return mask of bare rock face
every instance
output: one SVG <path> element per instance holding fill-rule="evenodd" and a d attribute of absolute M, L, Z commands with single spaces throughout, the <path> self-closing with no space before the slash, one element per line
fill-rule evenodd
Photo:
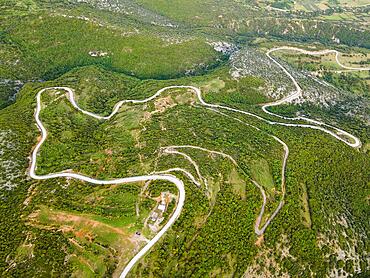
<path fill-rule="evenodd" d="M 368 125 L 370 124 L 370 116 L 366 112 L 370 106 L 370 102 L 363 97 L 357 96 L 352 93 L 341 90 L 318 78 L 309 72 L 299 71 L 280 59 L 274 58 L 297 80 L 303 91 L 303 95 L 292 102 L 298 105 L 306 104 L 335 111 L 340 114 L 356 118 Z M 290 79 L 281 69 L 278 65 L 268 58 L 266 54 L 259 51 L 253 48 L 245 47 L 233 53 L 230 57 L 231 68 L 230 73 L 236 79 L 249 75 L 257 76 L 265 80 L 269 89 L 263 92 L 267 96 L 274 99 L 280 99 L 292 93 L 295 89 L 293 83 Z"/>
<path fill-rule="evenodd" d="M 223 41 L 213 41 L 207 43 L 213 47 L 215 51 L 220 52 L 225 55 L 230 55 L 236 51 L 237 51 L 237 46 L 231 43 Z"/>

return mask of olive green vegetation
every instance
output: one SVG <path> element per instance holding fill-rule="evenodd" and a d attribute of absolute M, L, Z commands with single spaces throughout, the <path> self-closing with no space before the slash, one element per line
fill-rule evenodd
<path fill-rule="evenodd" d="M 334 34 L 344 44 L 369 46 L 368 32 L 342 24 L 334 25 L 324 20 L 316 21 L 323 13 L 296 15 L 269 14 L 265 7 L 261 10 L 251 9 L 248 2 L 184 1 L 140 1 L 143 7 L 172 19 L 178 28 L 159 26 L 144 22 L 134 15 L 98 10 L 88 4 L 77 4 L 72 1 L 6 1 L 2 6 L 0 40 L 0 80 L 33 81 L 22 88 L 14 104 L 8 98 L 17 91 L 13 83 L 1 82 L 0 96 L 0 130 L 7 143 L 0 153 L 0 176 L 2 185 L 9 181 L 14 189 L 0 191 L 0 277 L 31 277 L 41 275 L 63 277 L 105 277 L 119 274 L 127 262 L 144 243 L 135 239 L 136 230 L 149 238 L 154 235 L 143 223 L 157 203 L 153 199 L 164 191 L 177 192 L 173 185 L 165 182 L 151 182 L 144 191 L 144 183 L 104 186 L 64 179 L 36 181 L 26 177 L 30 154 L 39 134 L 34 122 L 35 95 L 40 89 L 50 86 L 69 86 L 75 90 L 76 100 L 84 109 L 106 116 L 120 99 L 144 99 L 166 85 L 199 85 L 207 102 L 220 103 L 261 114 L 260 104 L 270 100 L 261 92 L 266 89 L 266 80 L 251 76 L 235 80 L 230 77 L 228 65 L 221 65 L 226 56 L 217 53 L 206 42 L 209 37 L 217 41 L 226 39 L 241 44 L 257 35 L 299 41 L 319 40 L 330 45 Z M 342 268 L 352 274 L 358 262 L 365 277 L 369 268 L 366 253 L 369 248 L 369 179 L 370 167 L 368 147 L 369 128 L 361 122 L 339 114 L 337 107 L 325 110 L 307 105 L 273 107 L 275 113 L 292 114 L 299 109 L 354 133 L 362 139 L 365 146 L 357 151 L 319 131 L 268 125 L 254 118 L 227 112 L 226 114 L 257 126 L 261 131 L 202 107 L 191 92 L 183 89 L 167 91 L 159 98 L 145 105 L 125 105 L 110 121 L 99 121 L 75 111 L 61 91 L 46 91 L 42 97 L 43 106 L 41 118 L 50 133 L 39 154 L 37 173 L 42 174 L 69 169 L 103 179 L 143 174 L 175 167 L 187 169 L 195 178 L 199 178 L 192 164 L 181 156 L 159 152 L 161 146 L 190 144 L 230 154 L 238 163 L 238 168 L 225 158 L 195 149 L 180 149 L 195 160 L 208 185 L 197 186 L 181 173 L 173 173 L 185 182 L 186 199 L 182 214 L 169 231 L 132 271 L 131 276 L 231 276 L 240 277 L 251 264 L 267 265 L 258 255 L 269 250 L 271 258 L 277 261 L 279 270 L 270 268 L 278 277 L 287 272 L 290 276 L 310 277 L 312 271 L 319 277 L 325 277 L 332 268 Z M 249 180 L 255 178 L 266 190 L 267 198 L 266 215 L 271 215 L 281 198 L 281 174 L 282 146 L 266 134 L 273 134 L 286 142 L 290 149 L 286 177 L 286 193 L 284 206 L 265 233 L 264 242 L 254 234 L 254 224 L 262 204 L 260 192 Z M 360 95 L 367 95 L 362 76 L 327 74 L 323 77 L 337 86 Z M 357 261 L 347 255 L 343 260 L 336 257 L 338 248 L 348 251 L 349 241 L 359 256 Z M 60 14 L 88 15 L 93 21 L 64 17 Z M 13 180 L 5 169 L 15 161 L 12 173 L 19 173 Z M 295 260 L 281 255 L 282 247 L 286 247 Z M 91 57 L 89 51 L 107 52 L 101 57 Z M 164 217 L 168 218 L 175 206 L 172 200 Z M 285 33 L 286 25 L 291 23 L 292 31 Z M 290 1 L 274 1 L 284 5 Z"/>
<path fill-rule="evenodd" d="M 369 77 L 370 76 L 369 71 L 352 71 L 336 72 L 344 69 L 336 63 L 334 55 L 319 56 L 290 54 L 286 53 L 278 55 L 298 70 L 303 70 L 313 72 L 318 72 L 324 80 L 338 88 L 342 89 L 342 90 L 356 94 L 356 95 L 368 97 L 370 88 Z M 360 68 L 364 67 L 368 64 L 367 49 L 358 48 L 356 51 L 357 56 L 352 53 L 341 55 L 339 59 L 343 64 L 348 65 L 352 62 L 352 66 Z M 351 52 L 351 48 L 343 48 L 342 53 Z"/>
<path fill-rule="evenodd" d="M 23 179 L 18 181 L 19 185 L 13 192 L 18 191 L 17 195 L 13 195 L 9 191 L 4 192 L 4 198 L 8 201 L 1 205 L 5 215 L 3 228 L 8 230 L 11 224 L 12 232 L 2 232 L 3 240 L 4 246 L 2 271 L 6 268 L 5 255 L 16 261 L 24 259 L 18 256 L 17 246 L 32 244 L 42 239 L 47 246 L 49 237 L 43 238 L 36 237 L 40 228 L 46 233 L 54 234 L 58 227 L 58 223 L 51 223 L 49 228 L 44 231 L 42 227 L 29 225 L 29 216 L 43 205 L 56 209 L 61 209 L 73 214 L 80 213 L 88 213 L 90 219 L 97 219 L 97 214 L 105 218 L 98 217 L 99 222 L 108 223 L 114 226 L 123 221 L 122 214 L 126 210 L 127 198 L 118 199 L 117 192 L 113 190 L 110 195 L 116 200 L 109 204 L 104 196 L 106 191 L 99 190 L 100 186 L 95 186 L 73 182 L 66 188 L 59 187 L 64 184 L 65 180 L 53 180 L 34 183 Z M 46 92 L 42 99 L 47 105 L 42 112 L 41 119 L 50 118 L 44 122 L 50 132 L 47 143 L 43 147 L 39 161 L 38 171 L 55 171 L 70 168 L 92 174 L 91 169 L 77 167 L 85 159 L 72 158 L 68 156 L 74 153 L 64 146 L 71 142 L 76 142 L 72 148 L 76 152 L 88 150 L 81 146 L 89 146 L 90 151 L 86 153 L 87 161 L 91 168 L 89 153 L 97 159 L 103 159 L 94 151 L 97 147 L 102 150 L 102 155 L 106 160 L 101 163 L 108 171 L 110 150 L 101 145 L 93 136 L 100 136 L 97 127 L 102 126 L 102 130 L 106 127 L 104 123 L 94 121 L 87 117 L 82 118 L 76 113 L 68 113 L 63 116 L 63 112 L 72 112 L 67 102 L 57 102 L 47 103 L 48 97 Z M 17 99 L 17 103 L 2 110 L 2 130 L 12 129 L 19 140 L 20 145 L 15 153 L 17 161 L 24 161 L 19 168 L 23 173 L 27 165 L 27 158 L 31 146 L 35 144 L 36 129 L 33 125 L 33 109 L 35 105 L 35 93 L 41 88 L 36 85 L 27 85 Z M 80 97 L 85 93 L 91 92 L 92 87 L 100 87 L 110 88 L 117 93 L 116 98 L 129 97 L 134 97 L 143 92 L 144 82 L 133 78 L 115 74 L 109 77 L 108 72 L 95 68 L 86 68 L 68 74 L 53 84 L 79 84 L 78 88 L 84 88 Z M 117 129 L 111 138 L 116 144 L 108 146 L 113 148 L 112 158 L 122 158 L 119 151 L 124 151 L 123 159 L 127 159 L 129 155 L 127 140 L 133 140 L 130 130 L 138 127 L 135 123 L 135 117 L 128 122 L 125 117 L 127 113 L 122 113 L 116 116 L 113 125 L 117 125 Z M 11 273 L 33 273 L 42 269 L 48 273 L 54 272 L 61 273 L 58 269 L 61 265 L 53 266 L 53 263 L 47 266 L 40 265 L 40 261 L 28 259 L 27 266 L 23 262 L 19 269 L 13 269 Z M 128 166 L 132 168 L 136 165 L 129 160 L 124 163 L 115 160 L 111 163 L 113 172 L 101 174 L 107 177 L 125 175 L 124 168 Z M 74 254 L 84 259 L 85 253 L 80 254 L 73 244 L 61 248 L 59 253 L 55 255 L 55 249 L 48 254 L 58 261 L 68 254 Z M 98 256 L 108 256 L 105 273 L 109 273 L 115 261 L 114 255 L 103 252 Z M 86 77 L 98 76 L 101 83 L 93 82 L 93 86 L 86 87 Z M 96 99 L 91 98 L 86 104 L 86 109 L 93 108 L 95 104 L 99 103 L 100 97 Z M 56 165 L 49 166 L 42 155 L 46 148 L 49 152 L 46 156 Z M 76 263 L 73 259 L 70 263 L 72 270 L 66 270 L 66 276 L 70 271 L 75 272 Z M 29 205 L 24 205 L 23 200 L 29 195 L 33 196 Z M 111 108 L 110 104 L 103 107 L 101 111 L 106 114 Z M 48 142 L 55 143 L 54 149 L 57 153 L 48 149 Z M 98 206 L 100 197 L 104 198 L 104 206 Z M 31 253 L 38 258 L 37 248 Z M 77 268 L 78 272 L 87 265 L 83 264 Z M 149 81 L 146 85 L 147 91 L 153 81 Z M 14 114 L 22 115 L 10 121 Z M 27 241 L 27 234 L 33 238 L 31 242 Z M 35 188 L 27 192 L 31 183 Z M 133 90 L 132 84 L 137 85 L 137 91 Z M 123 86 L 125 80 L 127 84 L 127 91 Z M 69 126 L 58 125 L 67 122 Z M 72 125 L 76 125 L 77 135 Z M 73 238 L 67 233 L 65 238 Z M 104 97 L 104 89 L 100 92 Z M 132 191 L 135 196 L 139 192 Z M 160 87 L 157 83 L 153 88 Z M 90 243 L 84 243 L 93 248 Z M 38 221 L 42 223 L 45 218 Z M 81 139 L 86 141 L 81 144 Z M 92 144 L 93 139 L 96 144 Z"/>
<path fill-rule="evenodd" d="M 261 159 L 254 161 L 251 167 L 252 175 L 253 179 L 263 186 L 270 189 L 274 187 L 274 182 L 270 167 L 269 168 L 268 162 L 262 159 Z"/>
<path fill-rule="evenodd" d="M 254 178 L 268 189 L 267 213 L 272 213 L 280 199 L 279 187 L 282 152 L 282 147 L 264 132 L 271 132 L 285 141 L 290 147 L 287 175 L 287 193 L 284 207 L 267 230 L 264 245 L 272 248 L 280 241 L 282 233 L 287 236 L 290 246 L 290 253 L 298 259 L 293 266 L 288 259 L 282 259 L 282 269 L 294 276 L 306 271 L 308 264 L 314 272 L 324 275 L 329 268 L 340 265 L 341 261 L 324 259 L 330 252 L 330 245 L 321 248 L 315 235 L 330 230 L 339 234 L 343 229 L 354 238 L 362 231 L 368 231 L 366 219 L 368 212 L 366 201 L 369 166 L 367 154 L 355 151 L 332 138 L 317 131 L 296 128 L 270 127 L 254 121 L 263 131 L 258 131 L 229 118 L 202 108 L 191 93 L 184 90 L 169 91 L 146 105 L 126 105 L 110 121 L 98 121 L 75 111 L 61 92 L 50 90 L 42 95 L 43 108 L 41 118 L 50 133 L 40 152 L 37 172 L 44 173 L 69 169 L 100 178 L 120 177 L 163 170 L 176 166 L 186 168 L 197 178 L 193 166 L 180 156 L 159 154 L 158 150 L 161 146 L 190 144 L 224 152 L 233 156 L 240 166 L 236 168 L 228 161 L 197 150 L 181 150 L 195 159 L 209 185 L 208 191 L 204 185 L 199 188 L 182 175 L 176 174 L 186 182 L 186 201 L 182 214 L 168 233 L 136 267 L 131 275 L 157 275 L 206 276 L 212 273 L 241 275 L 253 261 L 260 248 L 255 245 L 256 237 L 253 231 L 254 222 L 261 205 L 261 195 L 249 179 Z M 155 203 L 149 199 L 140 197 L 141 185 L 101 186 L 61 179 L 36 182 L 20 179 L 15 190 L 3 193 L 5 200 L 2 204 L 2 260 L 1 270 L 16 275 L 31 275 L 37 271 L 68 276 L 72 273 L 87 277 L 92 270 L 102 276 L 113 273 L 119 264 L 116 257 L 123 252 L 128 257 L 133 255 L 125 240 L 113 228 L 119 228 L 129 234 L 143 228 L 143 222 Z M 22 89 L 16 103 L 1 111 L 1 130 L 11 129 L 21 138 L 16 155 L 23 173 L 28 165 L 27 157 L 38 133 L 32 123 L 36 92 L 41 88 L 54 85 L 63 85 L 75 88 L 77 100 L 86 109 L 106 116 L 118 99 L 148 97 L 161 87 L 173 84 L 194 84 L 203 88 L 207 101 L 216 100 L 227 105 L 255 109 L 255 100 L 262 99 L 258 91 L 262 81 L 248 77 L 238 82 L 227 78 L 227 71 L 221 69 L 207 76 L 168 81 L 145 81 L 93 67 L 86 67 L 69 72 L 53 82 L 29 85 Z M 158 196 L 160 192 L 168 190 L 176 194 L 173 186 L 155 182 L 147 190 L 152 197 Z M 329 220 L 344 214 L 353 225 L 347 229 Z M 366 241 L 357 240 L 357 248 L 362 251 L 368 248 Z M 19 267 L 9 270 L 9 260 L 18 262 Z M 136 201 L 140 204 L 140 217 L 135 214 Z M 230 97 L 230 89 L 240 96 L 236 99 Z M 72 231 L 58 229 L 65 225 L 73 227 Z M 27 206 L 23 202 L 28 196 L 32 196 Z M 366 261 L 361 257 L 362 267 L 366 268 Z M 341 238 L 340 246 L 345 249 L 345 242 Z M 71 222 L 76 216 L 80 224 Z M 39 246 L 49 246 L 47 252 Z M 347 259 L 348 268 L 354 263 Z M 240 117 L 249 122 L 249 117 Z M 109 251 L 98 246 L 109 247 Z M 92 230 L 92 223 L 98 227 Z"/>
<path fill-rule="evenodd" d="M 348 20 L 347 24 L 333 24 L 330 18 L 324 21 L 322 15 L 333 14 L 334 10 L 323 11 L 317 10 L 305 13 L 300 12 L 278 13 L 271 11 L 267 8 L 268 1 L 259 1 L 260 3 L 253 1 L 224 1 L 208 0 L 204 1 L 196 0 L 190 0 L 185 2 L 178 0 L 174 1 L 162 0 L 157 1 L 141 0 L 136 0 L 141 4 L 148 9 L 182 24 L 189 28 L 199 28 L 213 34 L 221 34 L 234 37 L 241 40 L 256 36 L 272 37 L 291 41 L 308 42 L 320 42 L 326 44 L 333 44 L 333 36 L 339 39 L 341 43 L 352 46 L 370 47 L 369 34 L 369 30 L 363 27 L 357 22 L 366 22 L 366 18 L 367 11 L 365 6 L 361 14 L 359 11 L 352 11 L 355 20 Z M 287 9 L 293 1 L 275 1 L 274 4 Z M 338 8 L 337 11 L 340 15 L 344 15 L 345 11 Z M 355 27 L 350 30 L 347 25 Z"/>
<path fill-rule="evenodd" d="M 212 0 L 202 1 L 194 0 L 185 2 L 179 1 L 136 1 L 126 0 L 115 8 L 98 4 L 94 1 L 83 3 L 63 0 L 49 1 L 35 0 L 37 1 L 7 1 L 2 4 L 0 42 L 0 52 L 4 62 L 0 66 L 1 79 L 19 80 L 23 82 L 38 80 L 51 80 L 76 67 L 87 65 L 99 65 L 111 70 L 121 72 L 141 78 L 163 79 L 203 73 L 218 66 L 226 57 L 215 52 L 205 41 L 210 40 L 217 40 L 226 35 L 228 40 L 238 44 L 251 40 L 256 36 L 303 42 L 311 41 L 319 41 L 325 44 L 331 44 L 333 37 L 339 38 L 342 43 L 352 46 L 369 47 L 367 31 L 357 26 L 357 21 L 347 22 L 355 27 L 348 28 L 342 24 L 333 24 L 329 21 L 317 20 L 323 11 L 298 16 L 293 14 L 294 21 L 284 15 L 270 14 L 266 7 L 266 3 L 256 5 L 252 2 L 233 1 L 222 3 Z M 14 86 L 0 84 L 0 109 L 13 102 L 13 96 L 17 91 Z M 96 51 L 105 55 L 100 57 L 90 57 L 89 51 Z M 126 13 L 126 6 L 131 10 L 141 12 L 130 14 Z M 364 88 L 363 84 L 356 84 L 356 91 Z M 292 26 L 290 32 L 284 32 L 288 24 Z"/>
<path fill-rule="evenodd" d="M 17 185 L 13 190 L 1 190 L 1 196 L 2 200 L 0 208 L 2 214 L 1 225 L 1 259 L 0 270 L 3 276 L 34 276 L 42 272 L 59 276 L 67 277 L 74 273 L 86 278 L 92 270 L 102 275 L 110 275 L 116 267 L 118 256 L 124 259 L 126 255 L 133 256 L 131 246 L 125 241 L 125 237 L 117 237 L 117 226 L 124 231 L 130 226 L 128 237 L 143 225 L 142 219 L 147 217 L 149 211 L 153 205 L 152 201 L 144 199 L 139 202 L 140 216 L 136 216 L 135 207 L 138 197 L 139 187 L 135 185 L 122 186 L 113 188 L 91 185 L 71 180 L 68 185 L 65 180 L 59 179 L 37 182 L 28 179 L 23 175 L 12 182 Z M 26 85 L 17 100 L 16 104 L 1 110 L 1 131 L 12 130 L 16 139 L 12 150 L 6 150 L 2 157 L 2 163 L 8 159 L 17 163 L 14 172 L 25 173 L 28 163 L 28 156 L 31 146 L 35 144 L 37 134 L 33 118 L 33 109 L 35 105 L 35 93 L 38 87 Z M 79 221 L 80 226 L 66 221 L 76 216 L 84 217 L 84 223 Z M 8 267 L 15 261 L 18 267 Z M 61 215 L 66 218 L 64 223 L 59 219 Z M 66 266 L 66 256 L 71 257 Z M 59 209 L 61 214 L 56 214 Z"/>
<path fill-rule="evenodd" d="M 294 276 L 299 275 L 309 277 L 308 266 L 319 276 L 325 276 L 328 269 L 341 266 L 341 262 L 331 256 L 330 262 L 324 258 L 333 251 L 327 242 L 321 247 L 317 237 L 317 233 L 325 233 L 329 239 L 339 240 L 340 247 L 344 249 L 347 241 L 339 236 L 344 227 L 337 224 L 335 216 L 344 215 L 353 226 L 343 229 L 356 239 L 356 247 L 366 250 L 369 246 L 360 234 L 368 229 L 366 220 L 369 211 L 366 199 L 369 193 L 368 178 L 369 163 L 367 155 L 354 151 L 346 146 L 320 133 L 300 130 L 286 130 L 279 130 L 290 147 L 291 155 L 288 162 L 287 183 L 287 193 L 284 207 L 265 234 L 265 244 L 273 249 L 282 235 L 286 235 L 290 244 L 290 252 L 296 259 L 293 265 L 290 259 L 282 259 L 282 271 Z M 257 251 L 254 244 L 255 238 L 251 230 L 255 217 L 250 218 L 250 209 L 256 212 L 257 200 L 253 188 L 247 185 L 247 193 L 246 202 L 241 202 L 225 183 L 217 196 L 216 203 L 204 224 L 200 228 L 196 216 L 186 209 L 162 244 L 141 262 L 132 273 L 132 277 L 140 275 L 161 275 L 163 268 L 169 276 L 177 275 L 184 276 L 208 276 L 219 267 L 222 275 L 233 273 L 237 276 L 242 275 Z M 307 215 L 302 218 L 302 209 L 306 213 L 311 212 L 312 224 L 308 224 Z M 193 200 L 186 204 L 199 211 L 204 204 L 199 204 L 199 208 L 194 208 L 197 204 Z M 360 260 L 362 269 L 366 269 L 366 259 L 362 254 Z M 237 265 L 229 265 L 229 256 L 236 258 Z M 347 259 L 348 266 L 345 270 L 352 272 L 351 265 L 354 261 Z M 280 248 L 270 256 L 280 258 Z"/>
<path fill-rule="evenodd" d="M 15 67 L 10 65 L 4 71 L 14 74 L 14 70 L 23 70 L 23 75 L 29 79 L 34 78 L 51 79 L 77 66 L 92 64 L 99 64 L 109 69 L 144 78 L 154 78 L 161 79 L 182 75 L 188 70 L 193 71 L 203 70 L 205 66 L 214 63 L 218 56 L 215 51 L 200 38 L 195 38 L 178 43 L 172 43 L 164 38 L 146 33 L 130 34 L 125 35 L 125 30 L 116 29 L 112 27 L 100 26 L 96 23 L 74 18 L 67 18 L 60 15 L 41 14 L 25 17 L 17 22 L 7 23 L 8 28 L 3 31 L 2 38 L 3 44 L 2 48 L 5 53 L 14 52 L 22 54 L 14 55 L 13 59 L 21 59 Z M 106 56 L 96 57 L 89 56 L 90 51 L 106 52 Z M 173 63 L 176 59 L 177 63 Z"/>
<path fill-rule="evenodd" d="M 343 89 L 343 90 L 352 92 L 358 95 L 363 95 L 369 98 L 370 84 L 366 82 L 369 78 L 369 74 L 367 74 L 367 77 L 362 77 L 355 73 L 356 74 L 349 74 L 344 73 L 340 74 L 328 72 L 327 72 L 323 74 L 323 79 L 328 82 L 339 88 Z"/>
<path fill-rule="evenodd" d="M 48 139 L 42 147 L 40 154 L 38 172 L 43 174 L 72 168 L 77 171 L 103 178 L 139 174 L 144 174 L 147 166 L 157 162 L 158 149 L 162 146 L 191 144 L 228 151 L 236 156 L 241 157 L 244 164 L 248 160 L 254 160 L 267 149 L 273 150 L 271 146 L 280 147 L 270 138 L 265 139 L 264 134 L 233 120 L 203 108 L 188 104 L 196 97 L 180 90 L 174 93 L 170 91 L 165 93 L 153 102 L 143 105 L 126 105 L 121 108 L 121 112 L 108 121 L 101 121 L 77 112 L 62 95 L 54 90 L 43 93 L 42 101 L 45 106 L 41 113 L 41 118 L 49 132 Z M 128 90 L 120 97 L 129 98 L 146 82 L 142 80 L 142 84 Z M 162 100 L 170 97 L 170 102 L 176 106 L 168 105 L 162 113 L 159 107 Z M 91 99 L 86 109 L 90 110 L 90 106 L 101 105 L 100 98 Z M 244 134 L 234 132 L 230 135 L 229 129 L 240 130 L 245 130 Z M 183 104 L 181 94 L 186 94 L 190 99 Z M 112 103 L 105 107 L 104 114 L 109 114 Z M 235 144 L 242 146 L 243 152 L 235 151 Z M 89 74 L 95 73 L 105 75 L 103 71 L 92 70 Z M 90 91 L 90 88 L 85 88 L 81 91 L 81 95 Z M 70 75 L 65 75 L 58 83 L 64 79 L 68 80 Z M 253 134 L 248 139 L 244 137 L 246 133 Z M 263 147 L 262 142 L 266 142 L 269 147 Z M 258 140 L 259 144 L 253 147 L 244 144 L 255 145 Z M 246 95 L 250 95 L 252 91 L 247 93 L 240 91 Z M 78 99 L 82 97 L 77 90 Z M 191 137 L 193 142 L 188 142 Z M 163 82 L 159 83 L 164 86 Z"/>
<path fill-rule="evenodd" d="M 165 79 L 188 75 L 200 74 L 221 64 L 225 57 L 214 51 L 212 47 L 207 44 L 203 36 L 184 36 L 153 32 L 149 32 L 140 27 L 126 26 L 121 27 L 109 24 L 99 24 L 92 14 L 93 20 L 85 20 L 81 18 L 63 16 L 63 11 L 53 13 L 38 11 L 24 16 L 11 16 L 3 22 L 0 35 L 0 53 L 3 61 L 0 66 L 1 83 L 0 92 L 0 107 L 4 107 L 10 103 L 15 92 L 11 82 L 3 84 L 3 80 L 15 81 L 19 80 L 23 82 L 39 80 L 51 80 L 74 68 L 87 65 L 98 65 L 109 70 L 123 73 L 143 79 L 151 78 L 156 79 Z"/>
<path fill-rule="evenodd" d="M 231 79 L 227 74 L 223 74 L 222 77 L 226 81 L 223 81 L 216 79 L 209 81 L 202 85 L 202 91 L 204 92 L 204 96 L 207 101 L 213 103 L 231 103 L 241 105 L 250 105 L 262 103 L 267 102 L 268 98 L 261 92 L 260 88 L 264 87 L 264 82 L 263 80 L 253 76 L 248 76 L 238 79 L 239 80 Z M 216 73 L 220 76 L 220 71 Z"/>

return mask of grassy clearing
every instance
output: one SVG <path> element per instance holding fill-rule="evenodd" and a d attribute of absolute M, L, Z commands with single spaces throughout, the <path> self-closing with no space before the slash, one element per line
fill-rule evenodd
<path fill-rule="evenodd" d="M 240 176 L 236 169 L 234 167 L 231 172 L 229 178 L 229 182 L 232 186 L 233 191 L 235 194 L 240 196 L 242 200 L 245 200 L 246 198 L 246 186 L 245 182 Z"/>
<path fill-rule="evenodd" d="M 225 87 L 225 82 L 219 78 L 216 78 L 209 81 L 204 83 L 205 84 L 201 84 L 202 91 L 205 93 L 211 92 L 216 93 L 218 92 Z"/>
<path fill-rule="evenodd" d="M 34 246 L 33 244 L 28 244 L 24 243 L 20 245 L 19 246 L 16 251 L 16 260 L 19 261 L 24 261 L 29 259 L 32 258 L 33 254 Z"/>
<path fill-rule="evenodd" d="M 215 204 L 217 196 L 221 188 L 221 185 L 219 181 L 213 179 L 209 179 L 208 182 L 208 189 L 210 204 Z"/>
<path fill-rule="evenodd" d="M 250 168 L 251 168 L 251 175 L 254 180 L 262 186 L 267 189 L 270 190 L 274 189 L 275 185 L 275 183 L 273 177 L 272 172 L 267 160 L 266 160 L 262 158 L 252 161 Z"/>
<path fill-rule="evenodd" d="M 309 204 L 309 199 L 306 185 L 304 184 L 302 184 L 303 190 L 302 197 L 301 195 L 302 207 L 301 214 L 302 216 L 304 225 L 308 228 L 311 228 L 312 225 L 311 216 Z"/>

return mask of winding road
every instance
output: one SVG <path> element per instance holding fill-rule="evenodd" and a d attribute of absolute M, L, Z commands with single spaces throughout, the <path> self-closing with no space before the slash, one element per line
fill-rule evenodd
<path fill-rule="evenodd" d="M 281 125 L 291 127 L 299 127 L 317 129 L 327 133 L 351 147 L 356 148 L 361 146 L 361 141 L 356 137 L 343 130 L 318 121 L 303 117 L 290 118 L 275 114 L 267 110 L 266 108 L 284 103 L 289 102 L 298 97 L 302 94 L 302 90 L 297 82 L 291 74 L 280 64 L 275 59 L 270 56 L 272 52 L 285 49 L 295 50 L 303 53 L 315 55 L 336 52 L 337 61 L 339 65 L 345 67 L 338 62 L 338 52 L 334 50 L 329 50 L 317 52 L 308 51 L 289 47 L 282 47 L 272 49 L 266 53 L 268 57 L 282 69 L 289 77 L 295 85 L 296 91 L 287 97 L 281 100 L 267 104 L 262 107 L 263 111 L 273 116 L 290 121 L 303 120 L 311 124 L 300 124 L 271 121 L 260 116 L 249 112 L 221 105 L 208 103 L 203 100 L 200 89 L 196 87 L 183 85 L 163 87 L 150 97 L 142 100 L 123 100 L 118 102 L 114 107 L 110 115 L 106 116 L 101 116 L 87 111 L 79 107 L 74 98 L 74 93 L 72 89 L 68 87 L 53 87 L 45 88 L 39 91 L 36 96 L 37 105 L 34 116 L 36 121 L 37 126 L 41 133 L 41 138 L 36 145 L 31 154 L 31 162 L 29 170 L 30 177 L 37 180 L 42 180 L 56 178 L 72 178 L 95 184 L 120 184 L 153 180 L 165 180 L 174 183 L 179 191 L 179 196 L 176 208 L 168 221 L 163 227 L 130 261 L 124 269 L 120 276 L 122 278 L 126 276 L 132 268 L 168 230 L 180 215 L 185 201 L 185 194 L 184 183 L 178 178 L 168 173 L 175 171 L 181 171 L 191 179 L 195 184 L 200 185 L 195 179 L 191 173 L 181 168 L 172 168 L 162 172 L 146 175 L 104 180 L 95 179 L 81 174 L 64 171 L 42 175 L 36 175 L 37 159 L 38 152 L 47 138 L 47 131 L 40 119 L 40 112 L 42 108 L 41 95 L 47 90 L 61 90 L 66 91 L 67 97 L 74 108 L 82 113 L 100 120 L 109 120 L 117 113 L 122 105 L 126 103 L 141 104 L 151 101 L 163 93 L 168 90 L 179 88 L 189 89 L 195 93 L 200 103 L 207 108 L 260 130 L 259 128 L 222 112 L 219 110 L 225 110 L 251 116 L 272 125 Z M 256 220 L 255 231 L 256 235 L 262 235 L 267 227 L 282 207 L 284 203 L 285 189 L 285 175 L 286 165 L 289 153 L 289 148 L 282 140 L 275 136 L 267 134 L 282 145 L 285 153 L 283 158 L 281 176 L 282 174 L 282 197 L 278 206 L 271 216 L 267 219 L 264 225 L 260 228 L 266 204 L 266 195 L 264 189 L 255 181 L 251 181 L 260 189 L 263 199 L 263 204 L 260 212 Z M 202 179 L 198 165 L 192 160 L 190 156 L 175 150 L 181 148 L 193 148 L 217 154 L 229 159 L 237 165 L 235 160 L 229 155 L 218 151 L 212 151 L 196 146 L 185 145 L 183 146 L 169 146 L 164 148 L 169 153 L 182 155 L 193 164 L 200 179 Z M 347 138 L 339 137 L 344 134 Z M 331 128 L 332 130 L 326 129 L 325 127 Z"/>

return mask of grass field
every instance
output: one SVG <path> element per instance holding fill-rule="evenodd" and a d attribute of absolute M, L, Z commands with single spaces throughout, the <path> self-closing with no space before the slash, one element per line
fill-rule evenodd
<path fill-rule="evenodd" d="M 253 161 L 251 167 L 251 174 L 254 180 L 255 180 L 262 186 L 268 189 L 268 190 L 272 190 L 273 189 L 275 185 L 271 171 L 271 169 L 267 161 L 263 159 L 258 159 L 260 160 Z"/>
<path fill-rule="evenodd" d="M 229 178 L 229 182 L 232 186 L 233 192 L 238 195 L 244 200 L 246 199 L 246 186 L 245 181 L 236 170 L 237 169 L 233 169 L 230 174 Z"/>
<path fill-rule="evenodd" d="M 311 228 L 312 224 L 310 209 L 308 199 L 309 201 L 309 198 L 306 185 L 302 184 L 302 191 L 303 191 L 301 199 L 302 205 L 302 207 L 301 214 L 304 220 L 303 221 L 304 225 L 309 228 Z"/>

